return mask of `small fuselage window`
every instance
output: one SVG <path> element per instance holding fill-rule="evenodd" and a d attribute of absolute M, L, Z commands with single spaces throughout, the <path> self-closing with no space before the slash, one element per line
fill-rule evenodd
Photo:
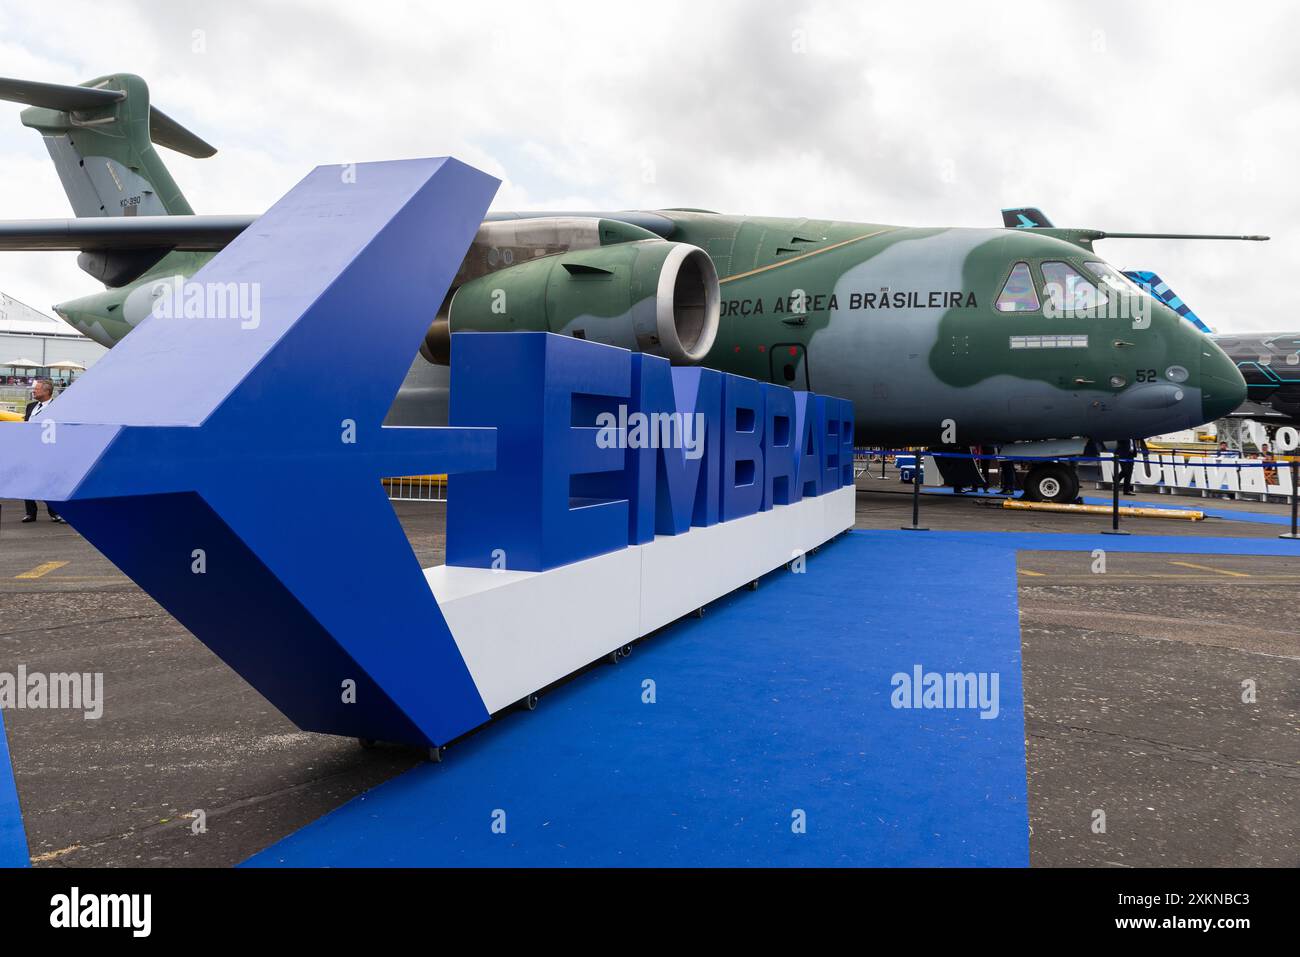
<path fill-rule="evenodd" d="M 1029 266 L 1026 262 L 1018 262 L 1013 268 L 996 302 L 997 310 L 1005 312 L 1020 312 L 1038 310 L 1040 303 L 1033 281 Z"/>
<path fill-rule="evenodd" d="M 1044 281 L 1044 292 L 1049 304 L 1049 314 L 1066 317 L 1093 312 L 1098 306 L 1108 302 L 1107 296 L 1066 262 L 1050 261 L 1041 264 Z"/>

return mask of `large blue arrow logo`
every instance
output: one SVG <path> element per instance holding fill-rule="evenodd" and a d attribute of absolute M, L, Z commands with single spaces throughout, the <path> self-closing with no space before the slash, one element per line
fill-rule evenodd
<path fill-rule="evenodd" d="M 379 480 L 384 476 L 493 469 L 495 430 L 384 428 L 381 422 L 494 194 L 497 181 L 455 160 L 444 158 L 317 168 L 185 285 L 159 283 L 154 313 L 49 408 L 43 421 L 0 428 L 0 495 L 53 500 L 73 526 L 298 725 L 309 730 L 418 744 L 441 744 L 486 720 L 487 713 Z"/>

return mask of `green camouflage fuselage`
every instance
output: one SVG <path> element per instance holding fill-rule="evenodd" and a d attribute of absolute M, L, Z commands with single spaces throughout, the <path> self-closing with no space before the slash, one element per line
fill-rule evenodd
<path fill-rule="evenodd" d="M 1084 436 L 1101 439 L 1150 435 L 1187 428 L 1224 415 L 1240 403 L 1245 387 L 1234 365 L 1211 341 L 1166 306 L 1145 296 L 1143 321 L 1099 315 L 1053 315 L 1043 308 L 1019 312 L 1000 312 L 995 304 L 1014 264 L 1026 262 L 1041 293 L 1041 262 L 1065 262 L 1086 276 L 1085 263 L 1104 261 L 1088 247 L 1045 230 L 920 228 L 667 210 L 657 213 L 673 222 L 667 241 L 700 247 L 714 261 L 720 282 L 721 310 L 719 333 L 703 364 L 730 372 L 850 399 L 855 404 L 859 443 L 962 444 Z M 213 254 L 174 252 L 132 285 L 59 306 L 60 314 L 99 341 L 115 342 L 148 313 L 149 289 L 164 277 L 194 274 Z M 418 359 L 389 420 L 410 424 L 445 421 L 446 369 Z M 627 304 L 612 306 L 596 295 L 566 299 L 568 315 L 548 316 L 546 327 L 563 333 L 579 322 L 586 337 L 618 344 Z M 534 314 L 519 315 L 522 305 L 501 328 L 540 328 Z M 634 298 L 655 293 L 633 282 Z M 451 331 L 461 328 L 452 309 Z"/>

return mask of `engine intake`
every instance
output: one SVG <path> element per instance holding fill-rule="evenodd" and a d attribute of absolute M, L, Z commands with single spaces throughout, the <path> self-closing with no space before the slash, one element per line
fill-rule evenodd
<path fill-rule="evenodd" d="M 422 352 L 432 361 L 447 362 L 451 331 L 546 331 L 583 338 L 665 357 L 678 366 L 700 363 L 713 346 L 719 328 L 720 294 L 717 273 L 711 258 L 696 246 L 659 240 L 645 240 L 565 253 L 529 261 L 469 281 L 456 290 L 443 317 L 430 328 Z"/>

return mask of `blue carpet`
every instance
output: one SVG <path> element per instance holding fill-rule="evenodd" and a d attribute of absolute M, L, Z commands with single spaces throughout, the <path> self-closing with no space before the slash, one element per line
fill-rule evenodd
<path fill-rule="evenodd" d="M 805 574 L 773 573 L 756 593 L 740 592 L 711 605 L 704 620 L 684 620 L 638 645 L 629 661 L 588 671 L 543 697 L 537 712 L 512 714 L 450 749 L 444 763 L 423 765 L 363 795 L 250 859 L 254 866 L 475 866 L 1028 865 L 1028 829 L 1015 550 L 932 535 L 854 533 L 810 556 Z M 999 674 L 1000 715 L 983 720 L 976 710 L 893 709 L 891 676 L 918 666 L 938 672 L 990 672 Z M 641 702 L 645 679 L 654 680 L 657 703 Z M 492 833 L 496 811 L 505 813 L 506 834 Z M 792 832 L 797 811 L 806 814 L 806 834 Z"/>
<path fill-rule="evenodd" d="M 0 712 L 0 867 L 29 867 L 29 854 L 18 796 L 13 777 L 2 712 Z"/>
<path fill-rule="evenodd" d="M 807 574 L 774 573 L 756 593 L 739 592 L 711 606 L 704 621 L 682 621 L 639 645 L 629 662 L 588 671 L 545 697 L 536 713 L 510 715 L 452 749 L 442 765 L 425 765 L 378 787 L 248 860 L 251 866 L 599 865 L 1026 865 L 1028 850 L 1016 558 L 1020 550 L 1300 555 L 1294 542 L 1263 539 L 1009 532 L 910 532 L 855 531 L 809 559 Z M 927 670 L 1000 673 L 1001 715 L 984 721 L 974 711 L 892 709 L 890 676 L 919 664 Z M 794 835 L 789 827 L 794 808 L 807 812 L 807 834 Z M 641 681 L 656 681 L 657 704 L 641 704 Z M 495 810 L 506 812 L 506 834 L 494 835 L 489 827 Z"/>

